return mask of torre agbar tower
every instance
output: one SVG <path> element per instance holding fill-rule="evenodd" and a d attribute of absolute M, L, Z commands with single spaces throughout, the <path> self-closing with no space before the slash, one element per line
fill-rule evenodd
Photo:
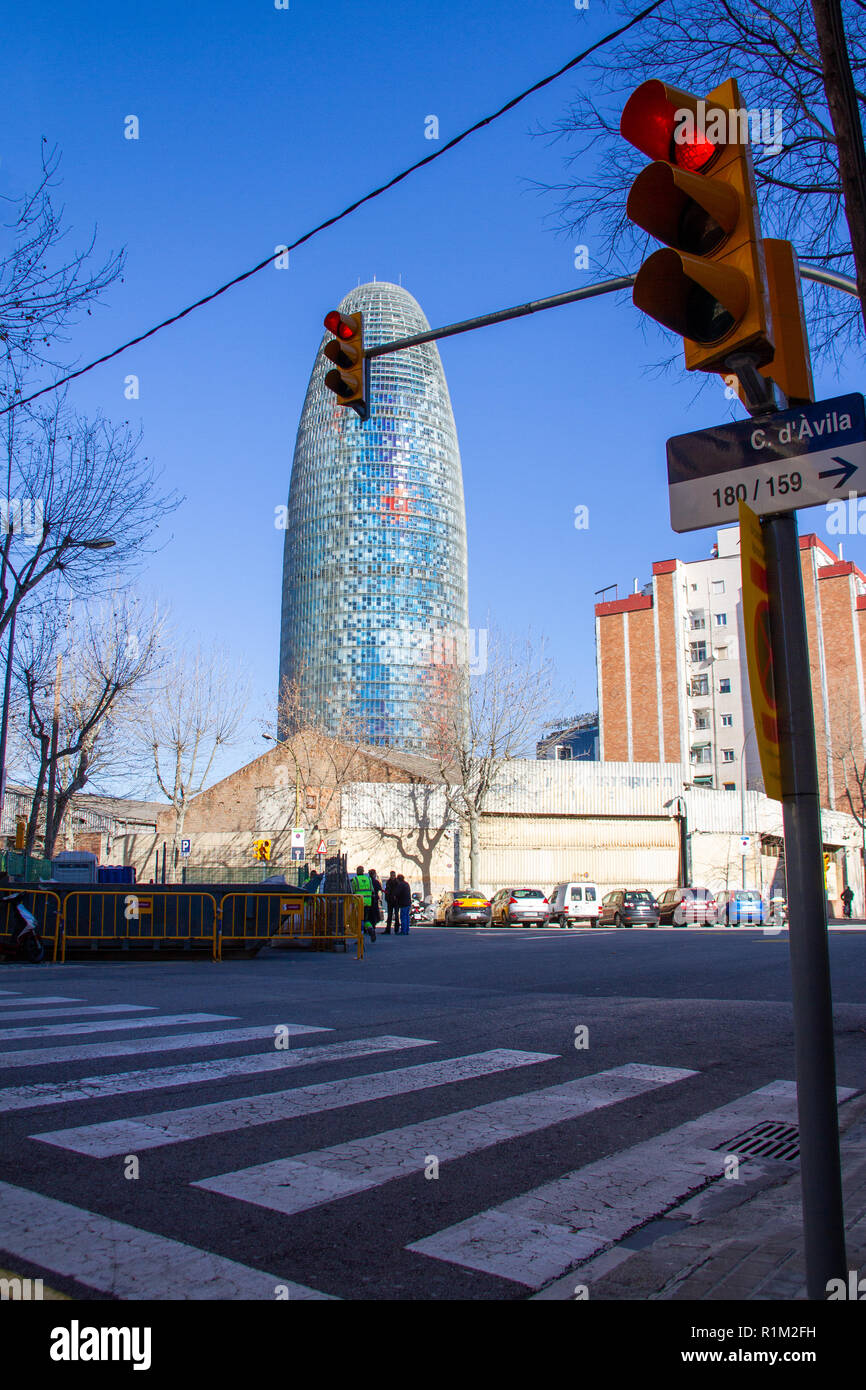
<path fill-rule="evenodd" d="M 339 735 L 348 722 L 368 743 L 424 752 L 438 717 L 448 712 L 459 684 L 446 673 L 465 656 L 467 633 L 467 549 L 462 474 L 455 426 L 444 371 L 434 342 L 372 360 L 368 420 L 341 406 L 323 381 L 330 364 L 322 355 L 326 334 L 317 352 L 301 416 L 290 483 L 283 577 L 280 685 L 288 678 L 297 694 L 302 719 Z M 430 326 L 414 297 L 397 285 L 374 281 L 345 296 L 338 310 L 363 313 L 365 345 L 375 345 L 427 331 Z"/>

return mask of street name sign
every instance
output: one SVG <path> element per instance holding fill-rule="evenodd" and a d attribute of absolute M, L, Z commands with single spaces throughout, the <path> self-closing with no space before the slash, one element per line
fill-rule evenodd
<path fill-rule="evenodd" d="M 756 419 L 726 424 L 667 440 L 667 454 L 671 523 L 674 532 L 683 532 L 737 522 L 739 502 L 743 501 L 760 517 L 866 494 L 866 406 L 863 395 L 855 393 Z"/>

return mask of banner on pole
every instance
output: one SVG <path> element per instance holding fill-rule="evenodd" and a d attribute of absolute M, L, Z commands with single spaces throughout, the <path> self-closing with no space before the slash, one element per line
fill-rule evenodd
<path fill-rule="evenodd" d="M 759 517 L 741 500 L 739 510 L 744 631 L 753 717 L 765 792 L 771 799 L 782 800 L 782 780 L 781 755 L 774 681 L 766 555 Z"/>

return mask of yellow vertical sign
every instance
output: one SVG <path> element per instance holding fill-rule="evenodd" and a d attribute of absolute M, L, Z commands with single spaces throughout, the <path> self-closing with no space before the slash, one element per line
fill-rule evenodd
<path fill-rule="evenodd" d="M 782 800 L 782 779 L 781 754 L 774 683 L 766 555 L 759 517 L 741 500 L 739 510 L 744 631 L 754 723 L 766 796 Z"/>

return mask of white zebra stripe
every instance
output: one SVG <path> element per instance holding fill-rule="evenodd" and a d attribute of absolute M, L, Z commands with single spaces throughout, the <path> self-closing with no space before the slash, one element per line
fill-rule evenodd
<path fill-rule="evenodd" d="M 269 1051 L 230 1058 L 222 1058 L 172 1067 L 151 1068 L 114 1074 L 81 1078 L 64 1083 L 37 1083 L 0 1090 L 0 1113 L 116 1095 L 202 1084 L 238 1076 L 260 1074 L 401 1050 L 414 1047 L 435 1045 L 432 1041 L 391 1035 L 291 1049 L 274 1049 L 272 1031 Z"/>
<path fill-rule="evenodd" d="M 645 1142 L 613 1154 L 407 1246 L 412 1251 L 503 1278 L 537 1290 L 714 1181 L 723 1177 L 726 1150 L 715 1148 L 761 1120 L 797 1123 L 795 1082 L 776 1081 Z M 857 1092 L 839 1087 L 840 1101 Z"/>
<path fill-rule="evenodd" d="M 505 1140 L 526 1135 L 695 1075 L 691 1070 L 630 1064 L 592 1075 L 574 1081 L 485 1104 L 372 1136 L 193 1182 L 194 1186 L 289 1215 L 381 1185 L 391 1180 L 424 1172 L 426 1157 L 433 1154 L 439 1163 L 483 1150 Z"/>
<path fill-rule="evenodd" d="M 287 1295 L 292 1300 L 319 1300 L 331 1297 L 308 1287 L 177 1241 L 110 1219 L 87 1210 L 0 1181 L 3 1216 L 2 1248 L 14 1257 L 72 1279 L 89 1288 L 127 1300 L 273 1300 Z"/>
<path fill-rule="evenodd" d="M 476 1054 L 255 1096 L 73 1128 L 45 1132 L 29 1136 L 64 1149 L 100 1157 L 123 1154 L 266 1124 L 457 1082 L 556 1059 L 554 1054 L 497 1049 Z"/>
<path fill-rule="evenodd" d="M 238 1016 L 208 1013 L 187 1013 L 185 1014 L 164 1015 L 143 1019 L 116 1019 L 100 1022 L 66 1023 L 55 1025 L 36 1025 L 20 1028 L 0 1029 L 0 1041 L 15 1041 L 22 1039 L 92 1034 L 101 1032 L 213 1022 L 230 1021 Z"/>
<path fill-rule="evenodd" d="M 108 1005 L 56 1008 L 24 1009 L 13 1015 L 3 1015 L 3 1021 L 16 1022 L 20 1019 L 59 1018 L 70 1016 L 115 1014 L 125 1012 L 140 1012 L 151 1011 L 157 1006 L 150 1006 L 127 1004 L 110 1004 Z"/>
<path fill-rule="evenodd" d="M 86 1003 L 87 1001 L 76 997 L 60 996 L 43 996 L 41 997 L 25 997 L 13 999 L 0 999 L 0 1010 L 18 1007 L 25 1005 L 54 1005 L 66 1003 Z"/>
<path fill-rule="evenodd" d="M 284 1030 L 287 1037 L 333 1031 L 333 1029 L 299 1024 L 276 1024 L 198 1033 L 173 1034 L 155 1038 L 113 1041 L 102 1043 L 23 1049 L 5 1052 L 0 1057 L 0 1069 L 20 1068 L 74 1061 L 82 1061 L 124 1056 L 202 1048 L 268 1038 L 271 1046 L 277 1029 Z"/>

